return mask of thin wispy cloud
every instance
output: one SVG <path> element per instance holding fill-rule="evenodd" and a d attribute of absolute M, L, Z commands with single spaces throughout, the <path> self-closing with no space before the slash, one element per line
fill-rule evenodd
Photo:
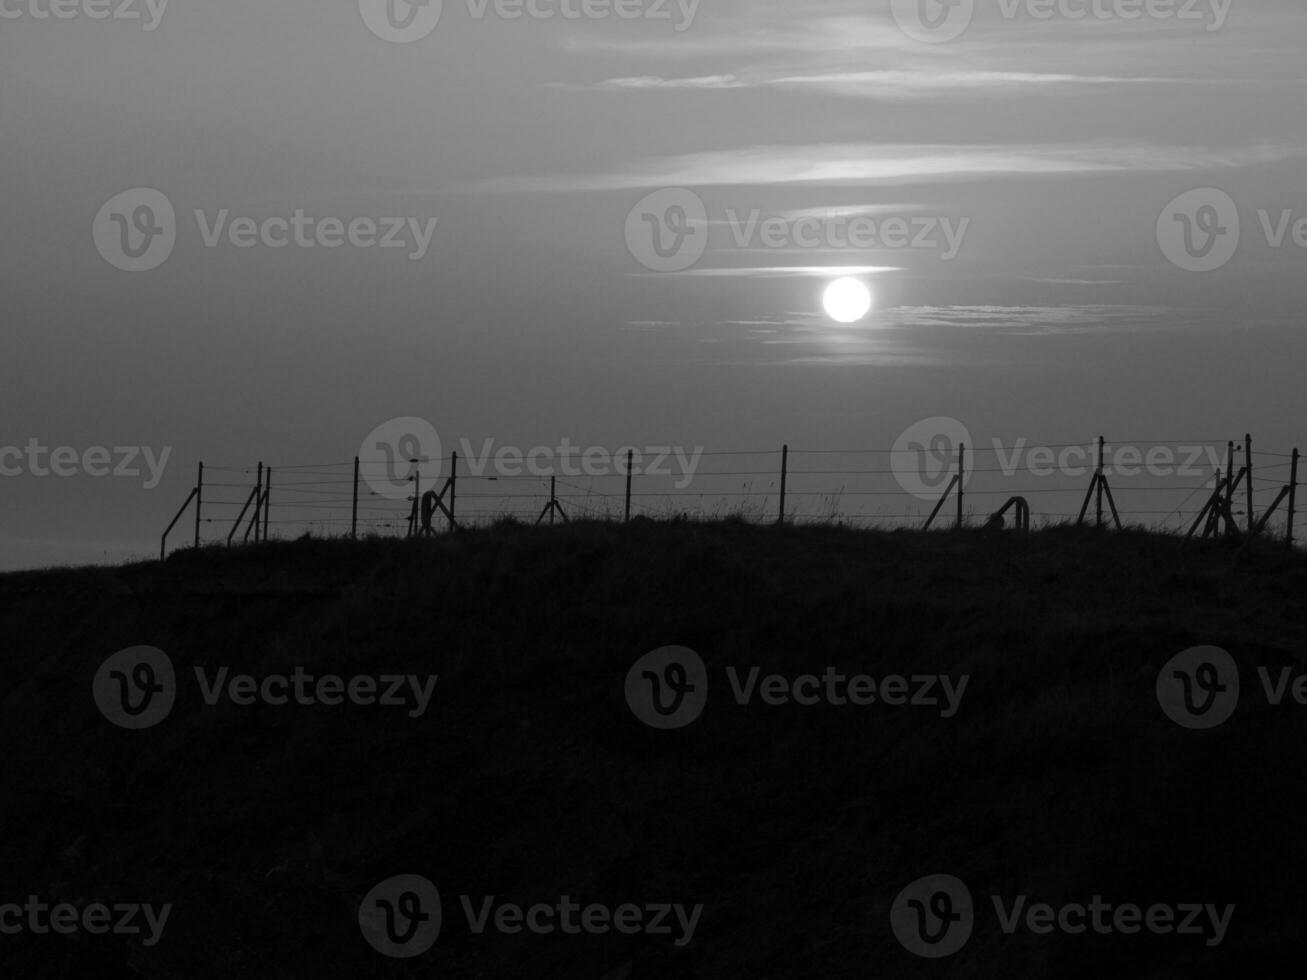
<path fill-rule="evenodd" d="M 955 182 L 994 178 L 1220 170 L 1303 158 L 1306 149 L 1301 145 L 1268 144 L 1219 149 L 1159 145 L 1141 142 L 1099 142 L 1068 144 L 849 144 L 829 143 L 794 146 L 758 146 L 725 151 L 711 151 L 651 159 L 620 170 L 604 173 L 500 177 L 474 184 L 472 190 L 503 193 L 620 190 L 672 186 L 825 184 L 874 185 Z"/>
<path fill-rule="evenodd" d="M 1128 76 L 976 70 L 945 71 L 921 70 L 874 70 L 746 78 L 733 74 L 675 78 L 640 76 L 607 79 L 590 86 L 568 86 L 572 88 L 616 92 L 682 91 L 687 90 L 720 91 L 738 89 L 777 89 L 815 92 L 847 97 L 885 101 L 900 101 L 937 96 L 944 93 L 980 98 L 1004 91 L 1031 94 L 1033 88 L 1049 90 L 1080 86 L 1132 85 L 1182 83 L 1187 80 L 1150 76 Z"/>
<path fill-rule="evenodd" d="M 746 82 L 734 75 L 717 75 L 699 77 L 672 79 L 655 76 L 644 76 L 608 79 L 590 86 L 579 85 L 561 86 L 579 89 L 591 88 L 597 90 L 665 90 L 698 89 L 715 90 L 750 87 L 750 83 Z"/>
<path fill-rule="evenodd" d="M 678 338 L 696 345 L 725 345 L 734 352 L 727 360 L 738 363 L 805 364 L 885 366 L 964 365 L 975 367 L 982 356 L 971 339 L 985 334 L 1012 338 L 1126 334 L 1211 327 L 1218 320 L 1212 311 L 1143 305 L 1107 304 L 1069 304 L 1065 305 L 981 305 L 895 306 L 876 310 L 865 322 L 850 326 L 834 325 L 818 311 L 790 311 L 747 319 L 665 322 L 657 325 L 669 339 Z M 627 323 L 630 328 L 649 328 L 648 321 Z M 991 351 L 997 364 L 1003 355 Z"/>
<path fill-rule="evenodd" d="M 1032 17 L 1019 4 L 1011 4 L 1014 16 L 1002 16 L 999 4 L 978 4 L 970 29 L 948 45 L 930 45 L 912 41 L 896 26 L 887 2 L 870 8 L 864 0 L 849 4 L 755 7 L 745 17 L 717 11 L 690 32 L 668 39 L 603 36 L 572 37 L 563 43 L 566 53 L 590 60 L 667 64 L 701 62 L 713 69 L 693 74 L 660 72 L 615 76 L 588 87 L 630 91 L 762 88 L 801 89 L 882 100 L 959 92 L 973 94 L 1022 88 L 1030 95 L 1073 87 L 1245 80 L 1303 82 L 1295 33 L 1302 25 L 1297 11 L 1258 9 L 1254 14 L 1237 5 L 1219 20 L 1172 17 Z M 1209 24 L 1221 23 L 1221 58 L 1211 58 Z"/>
<path fill-rule="evenodd" d="M 565 51 L 577 55 L 604 56 L 624 59 L 647 58 L 660 61 L 720 58 L 733 55 L 792 56 L 806 53 L 829 58 L 845 54 L 881 52 L 921 53 L 921 46 L 897 28 L 887 12 L 882 16 L 852 15 L 824 16 L 807 8 L 787 7 L 764 12 L 751 8 L 746 15 L 735 17 L 722 16 L 673 38 L 661 38 L 608 35 L 571 36 L 562 43 Z"/>
<path fill-rule="evenodd" d="M 1129 280 L 1118 279 L 1108 280 L 1101 280 L 1066 278 L 1032 277 L 1021 277 L 1026 281 L 1035 283 L 1061 285 L 1120 285 L 1127 284 Z"/>
<path fill-rule="evenodd" d="M 927 210 L 929 206 L 922 203 L 879 203 L 877 204 L 856 204 L 813 207 L 784 210 L 777 212 L 778 216 L 790 221 L 804 219 L 822 219 L 827 220 L 844 219 L 881 214 L 891 214 L 898 215 Z"/>
<path fill-rule="evenodd" d="M 651 272 L 629 273 L 634 276 L 651 276 L 661 278 L 672 276 L 703 278 L 784 278 L 788 277 L 809 278 L 824 278 L 843 275 L 872 275 L 900 271 L 900 266 L 834 265 L 820 266 L 806 265 L 802 266 L 755 266 L 720 268 L 703 268 L 683 270 L 676 272 Z"/>
<path fill-rule="evenodd" d="M 886 214 L 900 216 L 934 209 L 927 205 L 919 203 L 877 203 L 821 206 L 776 210 L 754 215 L 742 214 L 737 210 L 728 210 L 727 217 L 702 220 L 695 218 L 687 218 L 688 227 L 727 228 L 737 229 L 752 218 L 778 218 L 789 223 L 804 220 L 823 222 L 846 222 L 856 218 Z"/>
<path fill-rule="evenodd" d="M 1210 314 L 1200 311 L 1164 307 L 1097 304 L 1051 306 L 932 306 L 898 307 L 878 312 L 876 316 L 881 327 L 905 330 L 927 328 L 984 329 L 1006 334 L 1043 335 L 1080 333 L 1133 332 L 1143 329 L 1181 329 L 1210 322 Z"/>

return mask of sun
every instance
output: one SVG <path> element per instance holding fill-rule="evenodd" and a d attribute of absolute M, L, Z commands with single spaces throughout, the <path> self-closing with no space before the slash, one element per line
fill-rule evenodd
<path fill-rule="evenodd" d="M 840 323 L 851 323 L 861 320 L 871 309 L 873 302 L 872 294 L 868 288 L 861 280 L 845 276 L 830 283 L 823 296 L 823 306 L 828 316 Z"/>

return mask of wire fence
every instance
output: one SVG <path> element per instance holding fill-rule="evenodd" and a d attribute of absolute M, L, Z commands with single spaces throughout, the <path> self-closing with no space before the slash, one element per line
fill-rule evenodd
<path fill-rule="evenodd" d="M 1225 521 L 1227 532 L 1262 533 L 1293 541 L 1299 450 L 1255 450 L 1248 436 L 1242 439 L 1126 440 L 981 447 L 941 444 L 879 449 L 776 449 L 667 452 L 661 460 L 633 452 L 559 457 L 459 457 L 344 461 L 289 465 L 199 465 L 195 487 L 163 536 L 161 558 L 171 531 L 192 507 L 192 544 L 235 543 L 299 536 L 411 536 L 509 520 L 552 523 L 577 519 L 626 520 L 637 517 L 743 518 L 751 521 L 823 522 L 890 527 L 986 523 L 1013 498 L 1021 498 L 1032 526 L 1076 520 L 1164 530 L 1189 530 L 1198 521 Z"/>

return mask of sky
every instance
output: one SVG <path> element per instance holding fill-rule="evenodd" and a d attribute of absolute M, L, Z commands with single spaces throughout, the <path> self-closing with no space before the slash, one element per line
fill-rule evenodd
<path fill-rule="evenodd" d="M 1297 0 L 536 0 L 257 2 L 253 0 L 0 0 L 0 569 L 149 557 L 205 462 L 211 471 L 204 539 L 223 540 L 259 460 L 284 472 L 329 474 L 420 418 L 446 453 L 461 446 L 532 447 L 677 447 L 685 452 L 876 450 L 930 444 L 960 427 L 977 447 L 1192 444 L 1253 437 L 1259 450 L 1289 452 L 1307 429 L 1307 189 L 1306 8 Z M 908 513 L 930 505 L 892 465 L 882 481 L 846 474 L 886 457 L 845 455 L 812 490 L 875 489 L 838 505 Z M 869 286 L 875 307 L 857 323 L 839 324 L 822 308 L 825 287 L 847 273 Z M 705 455 L 689 492 L 742 486 L 721 473 L 738 457 Z M 994 497 L 1053 486 L 1024 471 L 987 486 Z M 275 533 L 300 532 L 291 509 L 304 484 L 274 502 Z M 611 495 L 621 479 L 567 474 L 567 485 Z M 774 492 L 775 455 L 757 458 L 757 491 Z M 1047 514 L 1080 501 L 1049 492 L 1033 508 Z M 1152 497 L 1118 493 L 1127 509 L 1147 510 Z M 1167 487 L 1203 487 L 1183 474 Z"/>

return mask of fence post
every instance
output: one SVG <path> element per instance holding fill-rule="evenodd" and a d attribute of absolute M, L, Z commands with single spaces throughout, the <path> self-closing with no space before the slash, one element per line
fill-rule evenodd
<path fill-rule="evenodd" d="M 265 477 L 263 523 L 263 530 L 262 541 L 266 542 L 268 539 L 269 528 L 270 492 L 272 481 L 272 469 L 269 465 L 265 471 Z"/>
<path fill-rule="evenodd" d="M 413 477 L 414 487 L 413 503 L 409 515 L 407 537 L 413 537 L 418 533 L 420 520 L 420 501 L 421 495 L 420 468 L 415 468 Z"/>
<path fill-rule="evenodd" d="M 259 540 L 258 526 L 261 522 L 261 518 L 263 502 L 264 474 L 264 464 L 260 460 L 257 465 L 256 490 L 254 511 L 250 521 L 255 529 L 255 543 Z M 243 538 L 243 542 L 247 541 L 249 536 L 250 524 L 247 524 L 246 532 Z"/>
<path fill-rule="evenodd" d="M 196 509 L 194 529 L 194 547 L 198 548 L 200 542 L 201 522 L 202 497 L 204 473 L 204 465 L 201 461 L 198 465 L 196 488 Z"/>
<path fill-rule="evenodd" d="M 1103 524 L 1103 475 L 1105 448 L 1105 438 L 1100 435 L 1098 442 L 1097 462 L 1094 481 L 1095 487 L 1096 513 L 1096 527 L 1101 528 Z"/>
<path fill-rule="evenodd" d="M 451 533 L 455 530 L 455 512 L 457 467 L 458 457 L 457 452 L 451 452 L 451 474 L 449 480 L 448 526 Z"/>
<path fill-rule="evenodd" d="M 166 541 L 169 534 L 183 515 L 186 509 L 197 494 L 197 488 L 192 488 L 185 501 L 161 536 L 160 547 L 160 561 L 164 560 L 166 552 Z"/>
<path fill-rule="evenodd" d="M 1290 484 L 1288 499 L 1286 542 L 1291 548 L 1294 541 L 1294 527 L 1296 500 L 1296 488 L 1298 480 L 1299 451 L 1296 447 L 1292 452 Z"/>
<path fill-rule="evenodd" d="M 253 533 L 255 544 L 259 539 L 259 531 L 262 519 L 264 476 L 264 464 L 259 460 L 257 468 L 256 486 L 253 495 L 254 507 L 249 519 L 246 523 L 245 530 L 241 540 L 243 544 L 249 544 L 251 532 Z"/>
<path fill-rule="evenodd" d="M 624 521 L 629 523 L 631 515 L 631 500 L 632 478 L 633 450 L 628 450 L 627 457 L 627 466 L 625 486 L 625 500 Z"/>
<path fill-rule="evenodd" d="M 963 489 L 965 470 L 965 462 L 964 458 L 965 444 L 959 442 L 958 457 L 958 473 L 957 494 L 956 527 L 960 529 L 963 525 L 964 495 Z"/>
<path fill-rule="evenodd" d="M 1251 434 L 1245 434 L 1245 459 L 1246 477 L 1245 488 L 1246 492 L 1247 532 L 1250 538 L 1254 533 L 1255 522 L 1254 507 L 1253 478 L 1253 469 L 1251 443 Z"/>
<path fill-rule="evenodd" d="M 358 494 L 359 486 L 360 464 L 359 457 L 355 455 L 354 460 L 351 523 L 351 540 L 357 540 L 357 533 Z"/>
<path fill-rule="evenodd" d="M 251 519 L 255 530 L 255 543 L 259 542 L 259 529 L 262 522 L 264 481 L 264 465 L 260 460 L 257 465 L 256 494 L 255 508 Z M 246 538 L 248 538 L 249 527 L 247 524 Z"/>
<path fill-rule="evenodd" d="M 782 450 L 782 455 L 780 489 L 780 497 L 778 523 L 784 523 L 785 519 L 785 511 L 787 484 L 788 462 L 788 445 L 784 444 Z"/>
<path fill-rule="evenodd" d="M 1235 449 L 1233 440 L 1229 440 L 1227 444 L 1227 463 L 1226 467 L 1227 483 L 1226 501 L 1232 512 L 1233 506 L 1234 482 L 1236 475 L 1236 469 L 1234 461 L 1234 453 Z"/>
<path fill-rule="evenodd" d="M 259 479 L 255 487 L 245 501 L 234 521 L 226 539 L 226 545 L 231 546 L 233 538 L 239 529 L 251 504 L 255 504 L 261 491 L 261 466 L 260 468 Z"/>

